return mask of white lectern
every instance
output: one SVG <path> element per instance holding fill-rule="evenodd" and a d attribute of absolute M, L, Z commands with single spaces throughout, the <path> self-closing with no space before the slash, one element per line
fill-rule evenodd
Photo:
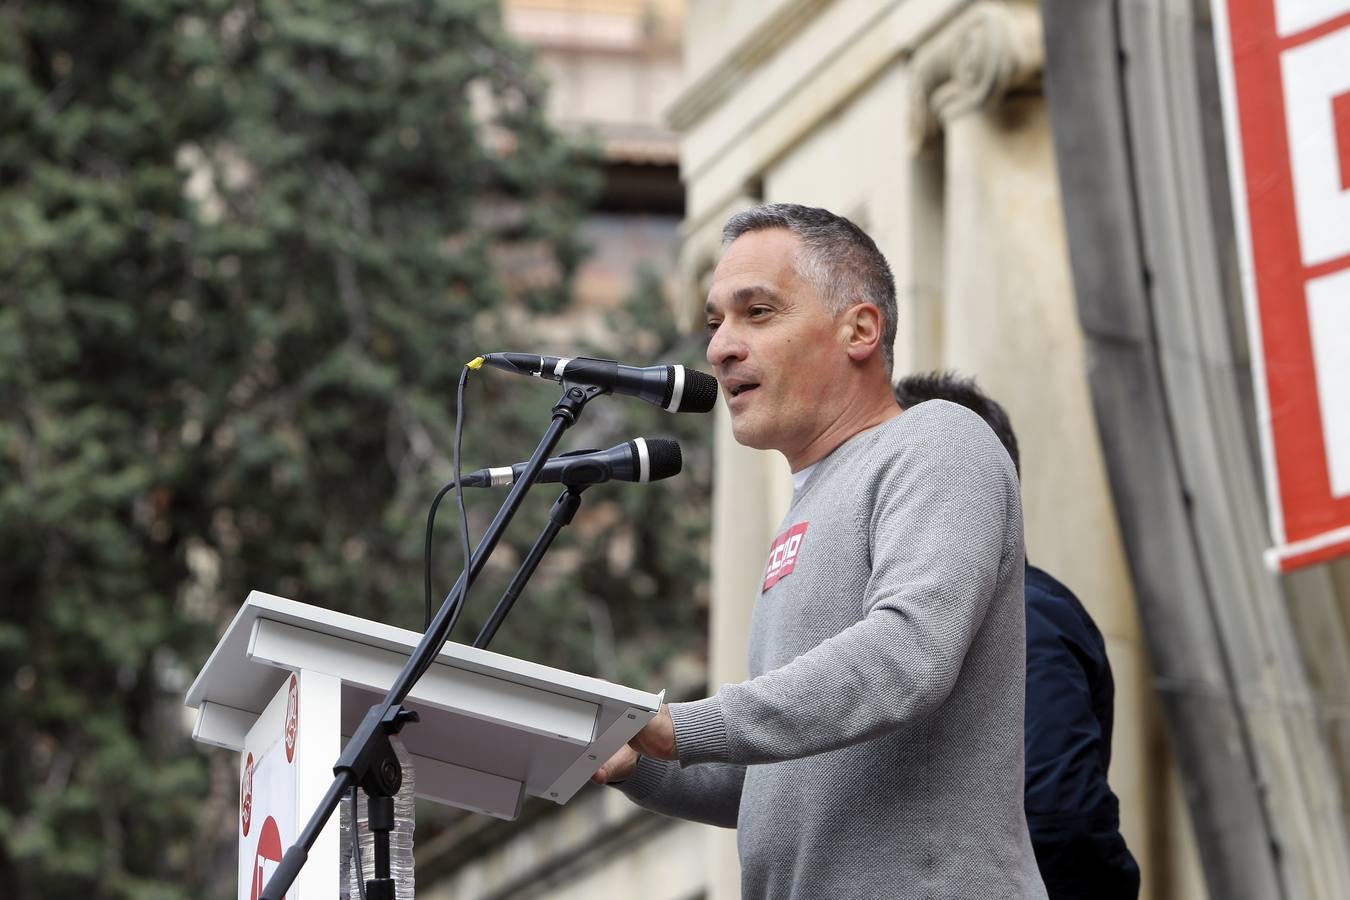
<path fill-rule="evenodd" d="M 185 703 L 197 710 L 194 739 L 240 753 L 240 807 L 235 828 L 240 840 L 240 898 L 254 898 L 332 782 L 334 761 L 370 706 L 380 701 L 419 641 L 417 633 L 255 591 L 250 594 L 189 689 Z M 657 713 L 664 694 L 652 694 L 448 641 L 402 705 L 421 715 L 400 734 L 413 762 L 417 796 L 506 819 L 516 818 L 526 794 L 565 804 L 586 782 L 595 769 Z M 312 848 L 306 865 L 287 898 L 338 897 L 338 817 L 335 813 Z"/>

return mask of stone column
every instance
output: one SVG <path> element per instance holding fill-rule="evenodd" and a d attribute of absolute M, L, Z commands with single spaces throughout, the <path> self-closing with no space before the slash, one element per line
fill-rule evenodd
<path fill-rule="evenodd" d="M 1152 896 L 1153 819 L 1162 802 L 1157 729 L 1135 604 L 1090 402 L 1081 329 L 1078 324 L 1047 110 L 1039 85 L 1043 55 L 1040 15 L 1035 3 L 982 1 L 955 17 L 914 53 L 910 136 L 915 153 L 931 154 L 940 142 L 944 216 L 938 366 L 972 376 L 1008 410 L 1019 439 L 1028 558 L 1072 587 L 1103 631 L 1116 682 L 1114 749 L 1111 783 L 1122 804 L 1122 830 L 1145 875 L 1144 897 Z"/>

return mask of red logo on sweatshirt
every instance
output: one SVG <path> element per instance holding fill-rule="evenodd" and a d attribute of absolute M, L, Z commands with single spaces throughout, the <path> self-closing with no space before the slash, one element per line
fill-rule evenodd
<path fill-rule="evenodd" d="M 768 564 L 765 571 L 762 591 L 767 591 L 775 584 L 794 570 L 809 523 L 803 522 L 794 525 L 776 539 L 770 551 Z"/>

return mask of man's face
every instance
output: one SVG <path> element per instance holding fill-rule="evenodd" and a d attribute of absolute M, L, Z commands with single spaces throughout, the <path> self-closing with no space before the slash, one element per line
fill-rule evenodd
<path fill-rule="evenodd" d="M 706 306 L 706 318 L 710 334 L 707 359 L 714 368 L 731 416 L 734 436 L 744 446 L 782 451 L 791 462 L 822 430 L 831 412 L 831 389 L 848 360 L 839 325 L 827 311 L 815 288 L 796 273 L 792 262 L 801 242 L 786 229 L 768 229 L 744 233 L 729 246 L 714 274 Z"/>

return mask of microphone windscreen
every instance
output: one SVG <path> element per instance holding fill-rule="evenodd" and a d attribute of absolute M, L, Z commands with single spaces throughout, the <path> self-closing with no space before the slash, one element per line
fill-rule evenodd
<path fill-rule="evenodd" d="M 718 393 L 718 384 L 713 376 L 697 370 L 686 368 L 683 392 L 677 412 L 686 412 L 705 413 L 711 411 L 715 404 Z"/>
<path fill-rule="evenodd" d="M 680 446 L 675 440 L 654 438 L 646 440 L 650 466 L 649 481 L 655 481 L 674 476 L 682 471 L 682 454 Z"/>

